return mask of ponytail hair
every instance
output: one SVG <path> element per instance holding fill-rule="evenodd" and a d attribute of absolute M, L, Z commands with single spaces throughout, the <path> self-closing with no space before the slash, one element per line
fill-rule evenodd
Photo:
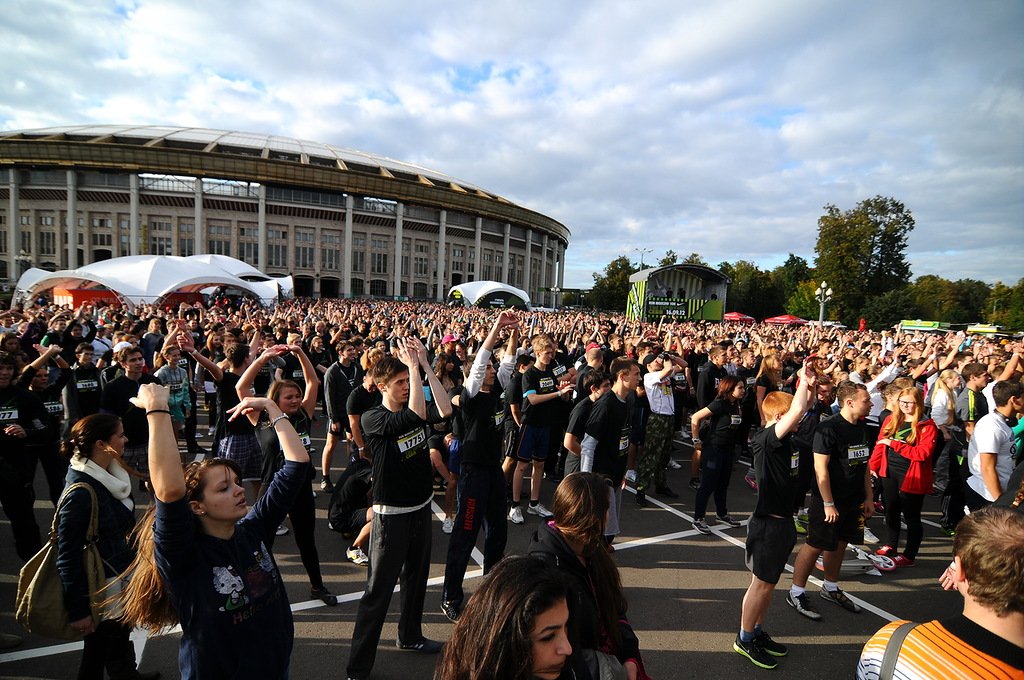
<path fill-rule="evenodd" d="M 121 577 L 130 579 L 122 592 L 114 597 L 123 609 L 122 621 L 127 625 L 144 629 L 154 635 L 180 623 L 179 613 L 174 609 L 167 586 L 156 567 L 154 531 L 156 502 L 153 502 L 134 529 L 131 537 L 136 551 L 134 559 Z M 232 461 L 219 458 L 209 458 L 199 462 L 194 462 L 184 466 L 185 502 L 202 501 L 208 469 L 215 467 L 228 467 L 236 477 L 240 477 L 239 467 Z M 194 517 L 196 532 L 202 531 L 198 517 Z"/>

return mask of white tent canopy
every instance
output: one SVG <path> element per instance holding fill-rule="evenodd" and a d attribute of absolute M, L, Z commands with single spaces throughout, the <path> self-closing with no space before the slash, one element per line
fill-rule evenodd
<path fill-rule="evenodd" d="M 454 286 L 450 289 L 447 297 L 448 301 L 462 300 L 464 305 L 509 306 L 517 306 L 507 304 L 517 297 L 527 309 L 531 308 L 529 296 L 526 291 L 503 283 L 492 281 L 474 281 Z"/>
<path fill-rule="evenodd" d="M 270 278 L 244 262 L 221 255 L 201 255 L 188 257 L 144 255 L 115 258 L 87 265 L 76 269 L 50 272 L 33 268 L 25 272 L 18 281 L 16 296 L 32 297 L 56 287 L 67 289 L 110 289 L 131 307 L 144 303 L 156 303 L 169 294 L 177 292 L 198 292 L 212 287 L 223 286 L 239 289 L 261 299 L 266 304 L 275 302 L 281 294 L 281 288 L 292 289 L 291 277 L 280 279 Z"/>

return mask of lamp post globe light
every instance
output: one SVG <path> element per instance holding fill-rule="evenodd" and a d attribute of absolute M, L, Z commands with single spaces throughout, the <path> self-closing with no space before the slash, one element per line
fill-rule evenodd
<path fill-rule="evenodd" d="M 552 294 L 552 306 L 553 310 L 557 311 L 558 305 L 558 295 L 561 291 L 561 288 L 554 286 L 549 289 Z"/>
<path fill-rule="evenodd" d="M 815 298 L 819 303 L 819 326 L 823 326 L 825 315 L 825 305 L 832 299 L 833 291 L 823 280 L 816 290 Z"/>
<path fill-rule="evenodd" d="M 649 248 L 633 248 L 634 252 L 640 252 L 640 270 L 645 269 L 644 260 L 644 255 L 653 253 L 653 249 Z"/>

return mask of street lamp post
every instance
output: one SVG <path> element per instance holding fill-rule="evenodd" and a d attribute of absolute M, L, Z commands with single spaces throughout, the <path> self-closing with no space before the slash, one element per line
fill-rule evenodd
<path fill-rule="evenodd" d="M 644 262 L 644 255 L 647 254 L 653 253 L 653 249 L 647 248 L 633 248 L 634 252 L 640 252 L 640 268 L 642 271 L 645 267 Z"/>
<path fill-rule="evenodd" d="M 558 295 L 561 291 L 560 287 L 555 286 L 550 288 L 550 292 L 553 294 L 552 305 L 553 310 L 557 311 L 558 303 Z"/>
<path fill-rule="evenodd" d="M 832 299 L 833 291 L 823 280 L 816 290 L 815 298 L 819 303 L 819 326 L 823 326 L 825 315 L 825 305 Z"/>

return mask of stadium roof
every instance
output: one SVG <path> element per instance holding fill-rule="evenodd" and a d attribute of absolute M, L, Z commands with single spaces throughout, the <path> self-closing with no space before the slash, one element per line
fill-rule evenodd
<path fill-rule="evenodd" d="M 80 125 L 18 130 L 0 131 L 0 167 L 10 163 L 90 168 L 205 177 L 317 188 L 370 195 L 486 215 L 495 219 L 542 228 L 568 241 L 571 232 L 560 222 L 472 184 L 422 166 L 364 152 L 323 143 L 267 134 L 202 128 L 125 125 Z"/>

